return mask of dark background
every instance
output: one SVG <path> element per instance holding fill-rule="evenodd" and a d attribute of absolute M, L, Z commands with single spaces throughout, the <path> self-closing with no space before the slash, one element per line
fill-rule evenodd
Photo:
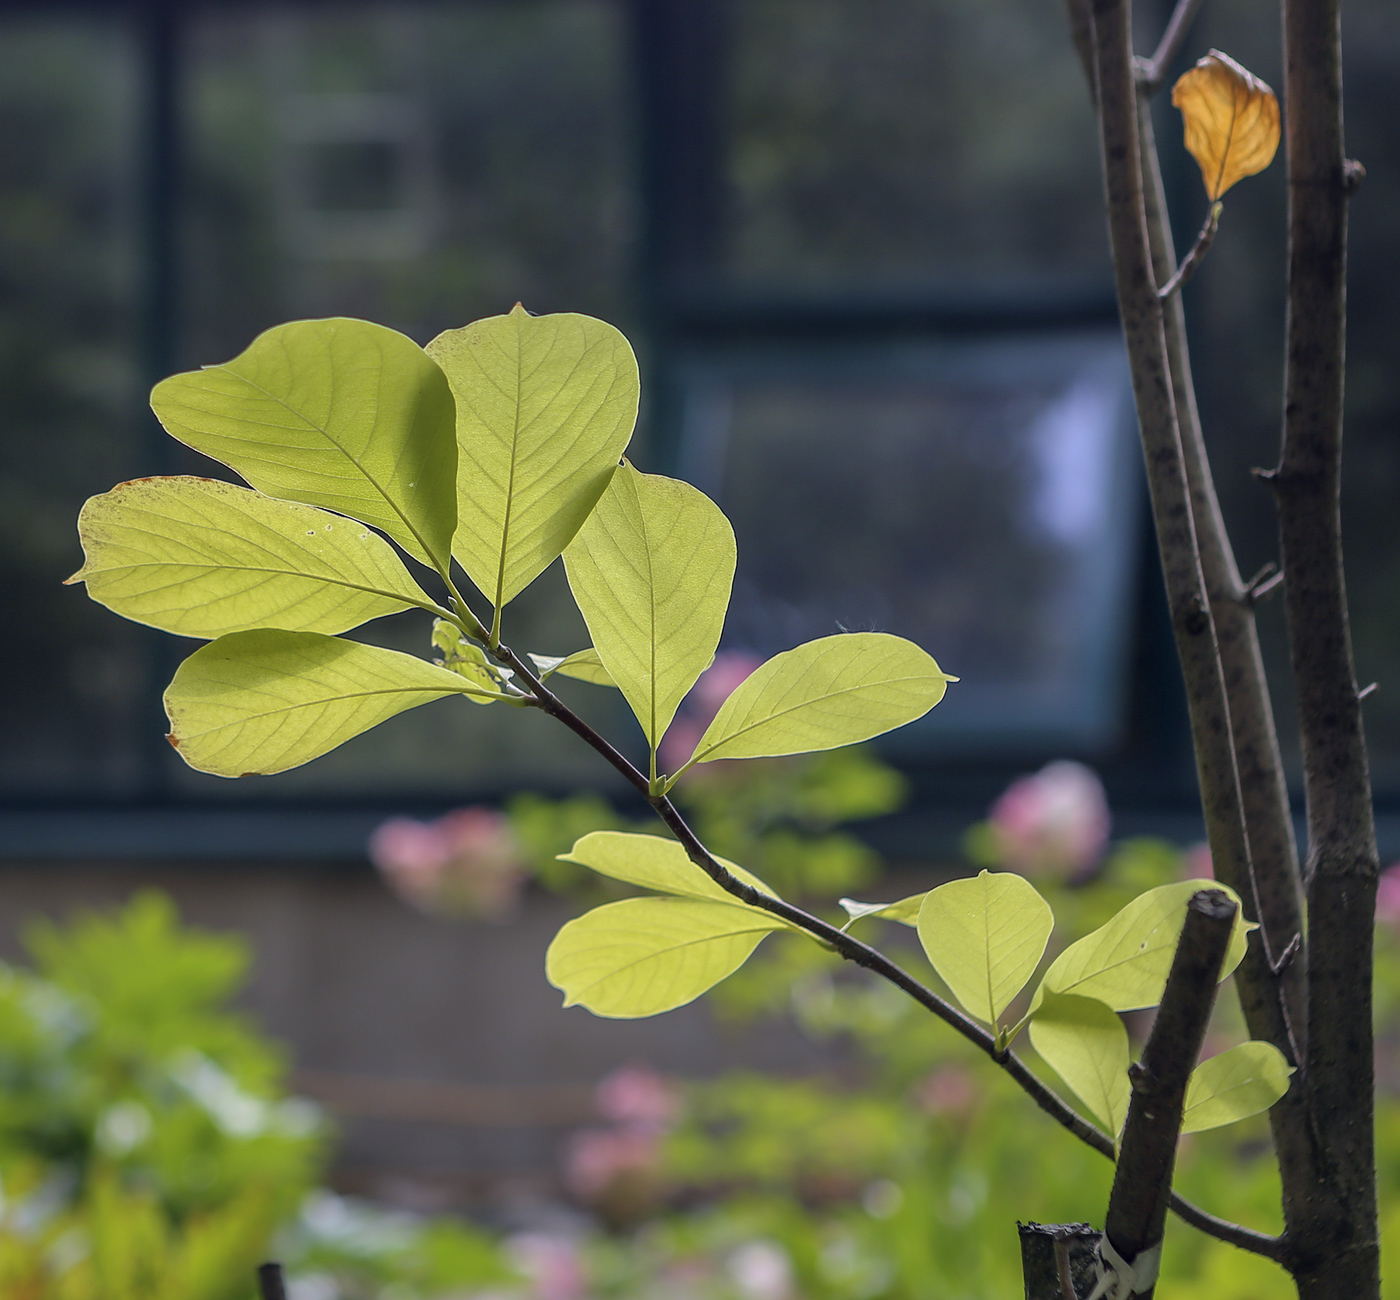
<path fill-rule="evenodd" d="M 212 469 L 164 437 L 144 409 L 144 389 L 163 374 L 232 357 L 261 329 L 293 317 L 348 313 L 386 322 L 418 339 L 511 306 L 588 312 L 618 323 L 639 347 L 646 392 L 638 460 L 664 473 L 704 463 L 705 411 L 722 410 L 726 469 L 706 484 L 735 519 L 751 610 L 729 639 L 779 639 L 773 601 L 797 602 L 802 618 L 906 630 L 964 678 L 971 704 L 890 748 L 915 781 L 911 810 L 869 833 L 900 858 L 936 856 L 1011 777 L 1056 756 L 1083 757 L 1105 776 L 1120 827 L 1192 836 L 1196 818 L 1184 711 L 1138 484 L 1109 478 L 1097 553 L 1114 553 L 1117 578 L 1025 531 L 1027 430 L 1074 377 L 1073 348 L 1115 347 L 1094 127 L 1060 7 L 1035 0 L 446 0 L 409 5 L 0 5 L 0 674 L 0 854 L 14 860 L 74 858 L 350 860 L 379 816 L 435 810 L 521 788 L 611 790 L 605 772 L 539 717 L 442 705 L 403 717 L 293 775 L 231 784 L 188 772 L 164 743 L 159 691 L 187 646 L 126 623 L 60 583 L 81 562 L 73 522 L 83 498 L 129 476 Z M 1369 173 L 1352 206 L 1350 358 L 1344 512 L 1359 680 L 1381 683 L 1366 710 L 1381 813 L 1400 810 L 1400 537 L 1392 501 L 1400 481 L 1400 321 L 1396 314 L 1400 35 L 1383 0 L 1352 0 L 1345 16 L 1348 148 Z M 1275 554 L 1272 503 L 1248 472 L 1275 459 L 1281 385 L 1284 232 L 1282 162 L 1230 192 L 1217 245 L 1186 293 L 1205 428 L 1242 569 L 1249 574 Z M 1186 43 L 1180 67 L 1217 45 L 1279 88 L 1278 15 L 1265 0 L 1208 5 Z M 556 567 L 513 611 L 512 641 L 553 653 L 584 644 Z M 1206 203 L 1164 91 L 1158 127 L 1181 247 L 1194 235 Z M 1260 615 L 1288 761 L 1294 736 L 1279 602 Z M 391 619 L 366 634 L 423 651 L 421 627 Z M 580 706 L 627 734 L 610 702 L 580 686 Z M 1048 711 L 1003 707 L 1044 677 Z M 1137 15 L 1148 50 L 1166 16 L 1149 4 Z M 1094 601 L 1087 622 L 1064 594 L 1077 581 Z M 828 514 L 853 541 L 821 550 Z"/>

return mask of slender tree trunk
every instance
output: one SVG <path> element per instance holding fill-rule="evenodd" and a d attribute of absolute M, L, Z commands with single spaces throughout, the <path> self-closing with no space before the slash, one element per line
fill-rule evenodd
<path fill-rule="evenodd" d="M 1199 553 L 1216 629 L 1234 739 L 1242 805 L 1256 888 L 1254 901 L 1266 944 L 1251 945 L 1251 969 L 1237 984 L 1251 1036 L 1270 1040 L 1301 1068 L 1307 1054 L 1307 948 L 1302 936 L 1302 891 L 1289 802 L 1251 600 L 1241 580 L 1221 514 L 1203 438 L 1191 372 L 1184 314 L 1178 293 L 1163 303 L 1164 326 Z M 1297 1191 L 1317 1185 L 1317 1150 L 1308 1116 L 1302 1068 L 1292 1088 L 1268 1113 L 1284 1188 Z M 1146 219 L 1157 281 L 1164 284 L 1175 270 L 1176 262 L 1147 98 L 1140 94 L 1138 107 Z M 1295 934 L 1299 941 L 1276 978 L 1274 969 Z M 1282 993 L 1286 1021 L 1276 1013 L 1276 990 Z"/>
<path fill-rule="evenodd" d="M 1310 936 L 1304 947 L 1296 859 L 1277 749 L 1248 601 L 1225 538 L 1200 436 L 1179 303 L 1156 298 L 1174 263 L 1146 115 L 1133 88 L 1127 0 L 1090 0 L 1090 32 L 1116 278 L 1173 626 L 1185 677 L 1207 827 L 1218 876 L 1238 891 L 1264 931 L 1238 975 L 1241 997 L 1252 1034 L 1278 1044 L 1300 1067 L 1289 1096 L 1271 1115 L 1283 1174 L 1286 1227 L 1282 1257 L 1306 1300 L 1374 1300 L 1379 1294 L 1373 1123 L 1370 963 L 1377 861 L 1358 696 L 1351 661 L 1341 559 L 1338 503 L 1343 355 L 1346 196 L 1360 172 L 1342 157 L 1337 0 L 1285 0 L 1290 212 L 1288 363 L 1283 456 L 1272 478 L 1278 491 L 1284 583 L 1302 726 L 1309 828 L 1308 889 Z M 1078 21 L 1075 42 L 1084 49 L 1084 23 Z"/>
<path fill-rule="evenodd" d="M 1285 100 L 1289 212 L 1288 307 L 1282 456 L 1272 475 L 1279 511 L 1282 568 L 1302 744 L 1308 831 L 1307 881 L 1310 925 L 1308 1103 L 1319 1151 L 1320 1178 L 1311 1189 L 1285 1188 L 1295 1275 L 1304 1300 L 1368 1300 L 1380 1293 L 1374 1146 L 1374 1060 L 1371 995 L 1375 892 L 1379 869 L 1361 714 L 1352 661 L 1341 548 L 1339 501 L 1345 332 L 1346 218 L 1348 194 L 1361 172 L 1343 153 L 1339 0 L 1284 0 Z"/>
<path fill-rule="evenodd" d="M 1217 877 L 1241 895 L 1248 919 L 1259 920 L 1254 879 L 1242 811 L 1231 718 L 1208 591 L 1198 550 L 1192 498 L 1182 447 L 1162 301 L 1158 296 L 1145 213 L 1139 147 L 1138 97 L 1134 82 L 1128 0 L 1093 0 L 1092 10 L 1102 154 L 1117 293 L 1130 362 L 1156 532 L 1174 635 L 1185 682 L 1205 823 Z M 1291 1056 L 1288 1020 L 1266 946 L 1254 942 L 1236 977 L 1252 1033 L 1274 1043 Z"/>

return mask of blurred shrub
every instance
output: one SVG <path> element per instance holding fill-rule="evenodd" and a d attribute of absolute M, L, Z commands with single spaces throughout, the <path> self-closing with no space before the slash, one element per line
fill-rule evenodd
<path fill-rule="evenodd" d="M 829 1046 L 840 1065 L 829 1078 L 785 1079 L 742 1072 L 683 1084 L 631 1065 L 600 1084 L 599 1108 L 607 1123 L 577 1132 L 564 1151 L 564 1185 L 598 1217 L 595 1233 L 524 1236 L 510 1244 L 534 1300 L 998 1300 L 1022 1290 L 1016 1220 L 1100 1221 L 1111 1184 L 1112 1164 L 1064 1134 L 976 1051 L 895 989 L 866 979 L 804 936 L 778 936 L 706 997 L 722 1018 L 752 1021 L 784 1017 Z M 711 767 L 689 774 L 677 795 L 706 844 L 823 911 L 837 894 L 881 888 L 879 858 L 840 826 L 895 809 L 903 799 L 903 779 L 863 748 L 816 756 Z M 1110 843 L 1108 812 L 1095 774 L 1078 764 L 1057 763 L 1015 783 L 963 841 L 969 865 L 1028 873 L 1054 908 L 1058 927 L 1046 959 L 1153 886 L 1210 874 L 1209 852 L 1145 837 Z M 1265 1117 L 1183 1139 L 1177 1166 L 1177 1188 L 1214 1213 L 1266 1231 L 1279 1231 L 1279 1190 Z M 1378 1119 L 1383 1245 L 1400 1251 L 1400 920 L 1399 864 L 1383 877 L 1377 941 L 1376 996 L 1381 1101 Z M 1295 1292 L 1281 1268 L 1169 1220 L 1159 1300 L 1284 1300 Z M 590 830 L 629 827 L 596 796 L 558 801 L 521 794 L 507 808 L 516 835 L 546 888 L 586 898 L 613 887 L 552 858 Z M 1231 986 L 1225 985 L 1205 1050 L 1212 1055 L 1246 1037 Z M 907 931 L 888 925 L 884 937 L 924 981 L 939 984 Z M 1400 1276 L 1385 1282 L 1385 1300 L 1400 1300 Z M 1148 1017 L 1129 1016 L 1129 1031 L 1140 1037 Z"/>
<path fill-rule="evenodd" d="M 596 1295 L 637 1300 L 683 1290 L 707 1300 L 986 1300 L 1017 1294 L 1022 1284 L 1015 1222 L 1101 1220 L 1112 1179 L 1112 1164 L 1063 1133 L 977 1051 L 892 988 L 863 979 L 810 943 L 779 941 L 710 997 L 727 1016 L 790 1015 L 807 1035 L 830 1042 L 842 1066 L 832 1077 L 789 1080 L 743 1073 L 687 1084 L 683 1109 L 655 1153 L 649 1184 L 659 1191 L 646 1215 L 634 1208 L 630 1232 L 590 1243 L 587 1272 Z M 1177 1186 L 1213 1211 L 1265 1230 L 1279 1230 L 1277 1173 L 1267 1158 L 1268 1126 L 1264 1117 L 1183 1140 Z M 1282 1300 L 1293 1292 L 1284 1272 L 1172 1221 L 1157 1294 L 1165 1300 L 1207 1295 L 1240 1300 Z M 1057 908 L 1078 909 L 1074 934 L 1093 927 L 1142 889 L 1177 879 L 1184 855 L 1161 842 L 1138 840 L 1114 848 L 1093 885 L 1040 880 Z M 1217 1051 L 1244 1036 L 1232 997 L 1222 997 L 1207 1050 Z M 1400 1120 L 1394 1127 L 1393 1184 L 1400 1187 Z M 1399 942 L 1393 959 L 1400 991 Z"/>
<path fill-rule="evenodd" d="M 579 1135 L 568 1151 L 568 1183 L 613 1231 L 576 1243 L 575 1289 L 567 1299 L 641 1300 L 680 1293 L 699 1300 L 988 1300 L 1022 1289 L 1015 1221 L 1101 1219 L 1111 1183 L 1112 1164 L 1066 1136 L 976 1051 L 898 991 L 867 979 L 803 937 L 777 936 L 708 997 L 717 1014 L 732 1019 L 791 1018 L 806 1035 L 827 1041 L 841 1066 L 831 1078 L 786 1079 L 738 1072 L 684 1085 L 682 1107 L 645 1131 L 625 1118 Z M 717 850 L 819 908 L 847 890 L 870 888 L 881 866 L 869 849 L 833 829 L 843 821 L 890 811 L 903 797 L 900 777 L 858 748 L 807 759 L 748 765 L 739 780 L 721 764 L 680 788 L 692 820 Z M 1109 845 L 1108 813 L 1097 777 L 1081 765 L 1061 763 L 1014 784 L 966 839 L 972 864 L 1031 873 L 1060 920 L 1051 953 L 1098 926 L 1145 889 L 1209 871 L 1208 856 L 1145 837 Z M 1268 1124 L 1262 1117 L 1218 1132 L 1194 1135 L 1183 1142 L 1177 1184 L 1211 1210 L 1265 1230 L 1278 1230 L 1278 1176 L 1267 1158 Z M 1235 1300 L 1281 1300 L 1292 1291 L 1282 1270 L 1173 1222 L 1158 1295 L 1167 1300 L 1203 1294 Z M 1214 1053 L 1246 1036 L 1229 990 L 1218 1006 L 1207 1051 Z M 919 978 L 938 984 L 907 931 L 888 926 L 886 947 L 904 951 Z M 1400 943 L 1396 942 L 1394 1004 L 1400 1024 Z M 1400 1187 L 1400 1125 L 1394 1126 L 1394 1183 Z M 571 835 L 595 828 L 568 816 Z M 659 1093 L 669 1082 L 652 1075 L 649 1087 Z"/>
<path fill-rule="evenodd" d="M 484 1234 L 448 1221 L 425 1225 L 314 1191 L 331 1135 L 315 1105 L 286 1094 L 282 1054 L 227 1004 L 246 978 L 250 955 L 242 939 L 184 929 L 166 897 L 146 892 L 112 916 L 87 915 L 64 927 L 41 921 L 26 936 L 35 971 L 0 965 L 0 1295 L 7 1300 L 252 1300 L 256 1267 L 275 1248 L 322 1300 L 372 1300 L 391 1288 L 396 1300 L 415 1300 L 511 1277 L 493 1241 Z"/>

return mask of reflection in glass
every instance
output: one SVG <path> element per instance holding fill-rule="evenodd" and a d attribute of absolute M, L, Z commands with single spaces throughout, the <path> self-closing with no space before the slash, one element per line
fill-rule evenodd
<path fill-rule="evenodd" d="M 739 536 L 739 568 L 725 644 L 767 655 L 840 630 L 886 630 L 918 641 L 963 682 L 928 720 L 893 743 L 903 746 L 1097 744 L 1111 740 L 1117 722 L 1138 496 L 1130 401 L 1120 343 L 1100 337 L 1016 343 L 924 345 L 867 352 L 833 349 L 697 362 L 692 372 L 689 468 L 716 492 Z"/>

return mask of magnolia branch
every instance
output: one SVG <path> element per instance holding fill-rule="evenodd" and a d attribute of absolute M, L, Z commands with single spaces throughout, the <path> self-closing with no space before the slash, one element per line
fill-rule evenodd
<path fill-rule="evenodd" d="M 760 891 L 733 876 L 705 847 L 668 796 L 653 794 L 648 777 L 547 688 L 529 666 L 507 646 L 499 644 L 494 655 L 530 688 L 529 703 L 561 722 L 598 753 L 644 797 L 685 850 L 689 859 L 727 892 L 749 906 L 769 912 L 806 933 L 843 958 L 891 982 L 964 1037 L 1010 1075 L 1047 1115 L 1111 1161 L 1115 1156 L 1113 1139 L 1082 1118 L 1013 1053 L 998 1047 L 997 1039 L 882 953 L 843 930 L 779 898 Z M 1171 1208 L 1187 1223 L 1219 1239 L 1266 1257 L 1277 1258 L 1282 1247 L 1278 1238 L 1217 1218 L 1172 1192 Z"/>
<path fill-rule="evenodd" d="M 1177 56 L 1188 32 L 1201 6 L 1202 0 L 1179 0 L 1152 58 L 1135 60 L 1135 70 L 1138 82 L 1149 96 L 1160 88 L 1171 65 Z"/>
<path fill-rule="evenodd" d="M 1204 889 L 1192 896 L 1156 1018 L 1139 1063 L 1131 1068 L 1132 1094 L 1105 1222 L 1105 1234 L 1119 1256 L 1128 1262 L 1160 1245 L 1189 1078 L 1200 1054 L 1238 906 L 1223 891 Z"/>
<path fill-rule="evenodd" d="M 1222 202 L 1216 201 L 1212 205 L 1207 218 L 1193 245 L 1174 274 L 1157 291 L 1159 299 L 1165 301 L 1189 281 L 1204 258 L 1214 240 L 1223 206 Z"/>

